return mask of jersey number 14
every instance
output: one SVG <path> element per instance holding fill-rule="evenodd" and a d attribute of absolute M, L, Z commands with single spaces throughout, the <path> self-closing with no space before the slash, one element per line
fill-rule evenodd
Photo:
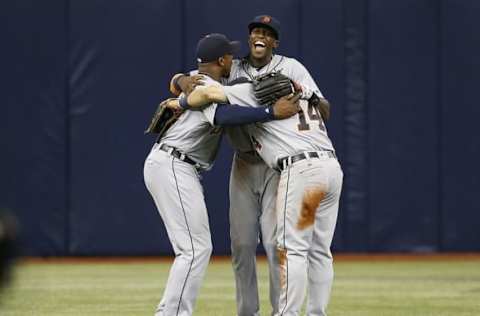
<path fill-rule="evenodd" d="M 318 106 L 317 106 L 310 103 L 309 102 L 308 107 L 306 112 L 308 116 L 309 122 L 307 122 L 307 120 L 304 109 L 303 108 L 298 112 L 299 124 L 297 125 L 299 131 L 303 131 L 310 130 L 310 124 L 315 124 L 315 123 L 311 121 L 318 121 L 318 126 L 320 130 L 325 131 L 326 129 L 323 120 L 319 111 Z"/>

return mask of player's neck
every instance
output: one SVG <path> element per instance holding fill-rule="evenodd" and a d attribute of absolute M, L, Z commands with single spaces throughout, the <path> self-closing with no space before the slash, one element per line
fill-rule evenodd
<path fill-rule="evenodd" d="M 198 67 L 198 71 L 200 74 L 204 74 L 207 75 L 216 81 L 220 81 L 220 80 L 222 76 L 221 69 L 220 69 L 217 67 L 213 67 L 207 64 L 203 64 L 205 65 L 199 65 Z"/>
<path fill-rule="evenodd" d="M 273 56 L 274 55 L 265 56 L 264 58 L 258 59 L 251 56 L 253 55 L 250 55 L 249 58 L 249 62 L 253 67 L 257 68 L 261 68 L 268 64 L 272 60 Z"/>

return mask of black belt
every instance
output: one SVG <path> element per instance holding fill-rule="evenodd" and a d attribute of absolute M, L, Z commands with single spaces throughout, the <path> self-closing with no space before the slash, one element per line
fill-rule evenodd
<path fill-rule="evenodd" d="M 328 158 L 336 158 L 335 152 L 331 151 L 317 151 L 315 152 L 306 152 L 302 153 L 292 156 L 285 157 L 278 159 L 278 165 L 279 169 L 283 171 L 285 169 L 290 165 L 296 162 L 309 158 L 319 158 L 323 157 Z"/>
<path fill-rule="evenodd" d="M 189 164 L 196 166 L 198 165 L 197 163 L 186 155 L 182 153 L 175 148 L 164 144 L 163 144 L 161 145 L 160 145 L 159 149 L 168 153 L 174 157 Z"/>

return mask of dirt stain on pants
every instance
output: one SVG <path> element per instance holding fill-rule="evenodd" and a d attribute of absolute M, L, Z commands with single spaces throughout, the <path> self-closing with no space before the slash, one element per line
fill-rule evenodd
<path fill-rule="evenodd" d="M 308 227 L 313 225 L 315 220 L 316 211 L 321 202 L 325 196 L 325 191 L 320 188 L 315 188 L 313 189 L 307 189 L 304 194 L 302 202 L 302 206 L 297 224 L 297 228 L 300 230 L 304 230 Z"/>
<path fill-rule="evenodd" d="M 286 249 L 282 248 L 277 248 L 277 254 L 279 262 L 280 268 L 280 284 L 281 288 L 284 288 L 285 287 L 286 279 L 286 266 L 285 268 L 286 260 Z"/>

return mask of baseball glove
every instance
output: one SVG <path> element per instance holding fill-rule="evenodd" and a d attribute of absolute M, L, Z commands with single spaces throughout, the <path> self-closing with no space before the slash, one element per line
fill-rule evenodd
<path fill-rule="evenodd" d="M 159 104 L 154 114 L 148 127 L 144 132 L 144 134 L 152 133 L 153 134 L 158 134 L 158 138 L 161 138 L 171 125 L 177 120 L 181 113 L 175 112 L 171 109 L 165 106 L 170 99 L 168 99 Z"/>
<path fill-rule="evenodd" d="M 279 72 L 272 72 L 256 77 L 253 82 L 254 88 L 254 94 L 259 103 L 263 105 L 271 105 L 275 103 L 278 99 L 286 95 L 288 95 L 294 92 L 294 87 L 292 81 L 287 77 Z"/>

